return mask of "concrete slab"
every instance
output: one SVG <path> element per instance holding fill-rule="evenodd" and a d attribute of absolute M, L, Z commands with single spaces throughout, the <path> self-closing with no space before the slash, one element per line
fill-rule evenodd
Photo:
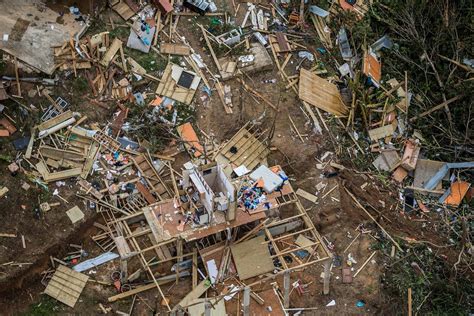
<path fill-rule="evenodd" d="M 58 13 L 50 9 L 40 0 L 18 0 L 16 1 L 0 1 L 0 31 L 2 39 L 0 42 L 0 49 L 16 57 L 20 60 L 37 69 L 48 74 L 52 74 L 54 70 L 53 46 L 60 46 L 70 38 L 70 34 L 76 34 L 81 28 L 80 23 L 75 21 L 73 16 L 67 10 L 63 17 L 63 23 L 58 23 L 60 17 Z"/>

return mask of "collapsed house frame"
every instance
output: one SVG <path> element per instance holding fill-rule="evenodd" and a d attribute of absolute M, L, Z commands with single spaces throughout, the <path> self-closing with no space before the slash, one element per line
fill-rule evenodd
<path fill-rule="evenodd" d="M 116 195 L 106 194 L 107 188 L 95 193 L 88 190 L 89 196 L 82 192 L 77 195 L 96 204 L 105 221 L 105 225 L 94 223 L 102 232 L 91 238 L 105 251 L 115 250 L 120 254 L 121 282 L 127 283 L 137 279 L 145 272 L 148 281 L 132 290 L 115 295 L 108 299 L 112 302 L 155 287 L 162 298 L 162 302 L 170 312 L 183 311 L 210 288 L 222 289 L 226 288 L 226 280 L 232 279 L 240 285 L 232 288 L 232 294 L 242 290 L 244 296 L 244 314 L 248 314 L 249 302 L 245 297 L 257 295 L 250 288 L 267 280 L 284 276 L 284 288 L 281 294 L 281 308 L 289 308 L 290 272 L 301 270 L 316 263 L 330 260 L 332 256 L 287 179 L 278 191 L 266 193 L 266 203 L 261 203 L 253 209 L 244 209 L 239 201 L 244 184 L 251 180 L 250 174 L 238 175 L 230 168 L 244 162 L 253 169 L 265 162 L 269 149 L 264 145 L 265 137 L 254 125 L 247 124 L 214 154 L 214 162 L 199 167 L 187 162 L 182 173 L 176 172 L 167 161 L 159 174 L 153 166 L 152 157 L 142 154 L 131 159 L 140 176 L 120 184 L 134 183 L 137 189 L 134 193 L 124 193 Z M 162 289 L 163 285 L 191 275 L 192 279 L 192 291 L 175 306 L 171 306 Z M 247 247 L 252 247 L 262 267 L 250 266 L 247 257 L 252 258 Z M 176 275 L 158 276 L 171 266 Z M 190 192 L 199 192 L 199 199 L 193 202 Z M 302 259 L 295 254 L 302 250 L 308 254 Z M 216 305 L 205 301 L 206 308 Z M 204 266 L 205 272 L 201 271 L 200 260 Z M 282 170 L 278 165 L 275 170 Z M 211 268 L 211 261 L 215 263 Z"/>

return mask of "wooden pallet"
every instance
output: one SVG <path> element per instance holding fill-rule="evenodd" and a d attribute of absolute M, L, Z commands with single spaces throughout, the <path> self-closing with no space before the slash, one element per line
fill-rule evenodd
<path fill-rule="evenodd" d="M 44 293 L 69 306 L 74 307 L 80 295 L 86 284 L 89 277 L 64 266 L 60 265 L 57 269 L 45 290 Z"/>
<path fill-rule="evenodd" d="M 257 136 L 257 131 L 250 127 L 249 129 L 243 128 L 237 133 L 232 138 L 224 147 L 220 152 L 227 159 L 236 166 L 244 165 L 251 170 L 257 166 L 268 154 L 270 150 L 258 139 L 262 137 Z M 232 153 L 230 149 L 234 147 L 237 149 L 237 153 Z"/>
<path fill-rule="evenodd" d="M 107 135 L 101 131 L 98 131 L 94 134 L 93 139 L 95 140 L 108 150 L 112 152 L 116 152 L 120 147 L 120 142 Z"/>
<path fill-rule="evenodd" d="M 170 198 L 173 196 L 171 192 L 165 183 L 159 175 L 153 165 L 143 154 L 132 159 L 136 167 L 151 189 L 150 191 L 157 193 L 159 200 L 162 201 Z"/>

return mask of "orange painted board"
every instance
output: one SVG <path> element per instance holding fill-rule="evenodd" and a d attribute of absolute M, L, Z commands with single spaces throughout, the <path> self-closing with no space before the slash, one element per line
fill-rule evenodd
<path fill-rule="evenodd" d="M 379 83 L 381 79 L 381 62 L 380 62 L 372 55 L 368 53 L 366 53 L 364 57 L 363 68 L 363 73 L 368 76 L 369 76 L 374 80 Z"/>
<path fill-rule="evenodd" d="M 198 137 L 191 124 L 190 122 L 184 124 L 177 127 L 178 134 L 179 134 L 182 139 L 185 143 L 186 148 L 190 149 L 194 149 L 194 157 L 200 157 L 204 151 L 203 147 L 200 143 Z"/>
<path fill-rule="evenodd" d="M 457 181 L 451 184 L 451 192 L 447 197 L 444 202 L 446 204 L 455 206 L 459 206 L 462 200 L 468 191 L 470 187 L 470 183 L 463 181 Z"/>
<path fill-rule="evenodd" d="M 0 137 L 6 137 L 10 136 L 10 134 L 8 130 L 4 129 L 0 129 Z"/>

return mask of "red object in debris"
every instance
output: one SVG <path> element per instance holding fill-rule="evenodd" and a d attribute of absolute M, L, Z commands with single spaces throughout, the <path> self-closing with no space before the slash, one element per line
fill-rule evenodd
<path fill-rule="evenodd" d="M 75 258 L 70 261 L 74 264 L 77 264 L 78 262 L 79 261 Z"/>
<path fill-rule="evenodd" d="M 340 0 L 339 3 L 342 9 L 346 10 L 353 11 L 355 10 L 354 5 L 357 3 L 351 4 L 349 3 L 345 0 Z"/>
<path fill-rule="evenodd" d="M 8 130 L 4 129 L 0 129 L 0 137 L 8 137 L 10 134 Z"/>
<path fill-rule="evenodd" d="M 120 280 L 116 280 L 115 282 L 114 280 L 114 285 L 118 292 L 120 292 L 121 288 L 121 282 Z"/>
<path fill-rule="evenodd" d="M 3 118 L 1 119 L 0 120 L 0 125 L 2 126 L 9 131 L 10 134 L 14 134 L 17 130 L 17 129 L 8 119 L 4 118 Z"/>
<path fill-rule="evenodd" d="M 162 12 L 167 13 L 171 12 L 173 9 L 173 7 L 169 1 L 165 0 L 154 0 L 155 4 L 158 5 L 158 6 Z"/>

